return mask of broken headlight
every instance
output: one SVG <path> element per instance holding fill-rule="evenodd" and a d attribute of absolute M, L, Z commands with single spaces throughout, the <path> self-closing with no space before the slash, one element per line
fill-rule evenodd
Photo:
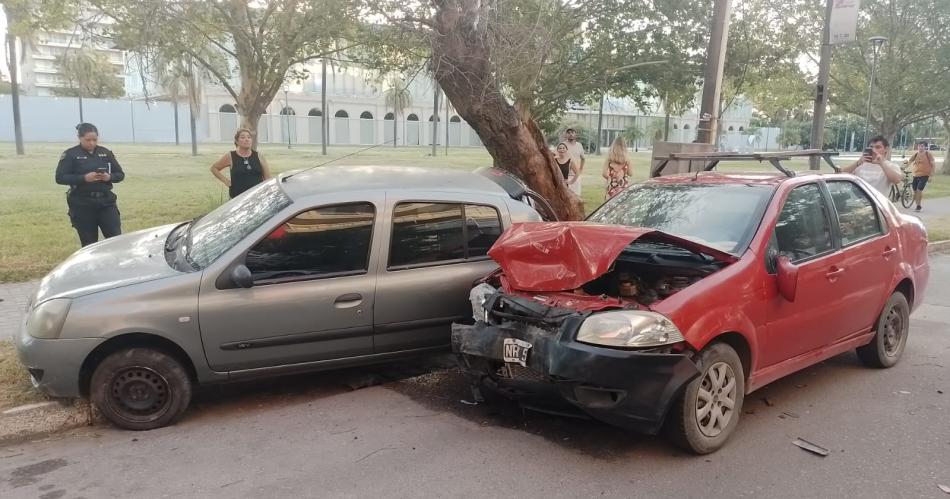
<path fill-rule="evenodd" d="M 487 322 L 487 311 L 484 306 L 490 296 L 498 291 L 492 286 L 485 283 L 481 283 L 470 290 L 470 301 L 472 306 L 473 318 L 477 321 L 483 321 Z"/>
<path fill-rule="evenodd" d="M 666 317 L 658 313 L 645 311 L 619 311 L 602 313 L 592 315 L 585 319 L 578 331 L 576 338 L 578 342 L 601 346 L 628 348 L 635 348 L 654 347 L 672 344 L 684 341 L 682 334 L 674 324 Z"/>

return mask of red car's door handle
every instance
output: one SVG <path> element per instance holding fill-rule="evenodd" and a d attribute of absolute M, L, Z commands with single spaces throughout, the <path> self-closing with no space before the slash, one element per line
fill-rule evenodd
<path fill-rule="evenodd" d="M 828 279 L 833 281 L 842 274 L 845 270 L 844 268 L 832 267 L 825 275 Z"/>
<path fill-rule="evenodd" d="M 892 248 L 888 247 L 882 252 L 882 256 L 886 259 L 888 258 L 897 251 L 896 248 Z"/>

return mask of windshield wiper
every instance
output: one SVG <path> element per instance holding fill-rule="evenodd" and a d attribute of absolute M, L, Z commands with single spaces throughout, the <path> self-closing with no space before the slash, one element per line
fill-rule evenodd
<path fill-rule="evenodd" d="M 182 230 L 189 222 L 184 223 L 180 224 L 172 230 L 169 234 L 165 244 L 164 248 L 166 252 L 171 252 L 175 250 L 179 241 L 181 241 L 184 231 Z"/>

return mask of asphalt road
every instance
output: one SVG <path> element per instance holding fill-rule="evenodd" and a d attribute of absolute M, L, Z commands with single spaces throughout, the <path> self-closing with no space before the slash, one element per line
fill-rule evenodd
<path fill-rule="evenodd" d="M 525 413 L 510 404 L 497 403 L 472 406 L 459 402 L 468 394 L 456 371 L 439 369 L 441 359 L 430 359 L 422 366 L 404 363 L 366 370 L 311 375 L 262 384 L 230 386 L 202 392 L 183 421 L 173 427 L 145 433 L 130 433 L 99 425 L 36 442 L 0 448 L 0 498 L 193 497 L 601 497 L 949 497 L 937 487 L 950 481 L 950 256 L 934 256 L 930 289 L 915 316 L 903 362 L 888 371 L 863 368 L 853 354 L 842 355 L 750 394 L 737 432 L 727 447 L 710 456 L 695 457 L 676 450 L 660 438 L 640 436 L 594 422 Z M 798 436 L 832 450 L 827 458 L 810 454 L 791 444 Z M 347 386 L 384 382 L 355 390 Z"/>

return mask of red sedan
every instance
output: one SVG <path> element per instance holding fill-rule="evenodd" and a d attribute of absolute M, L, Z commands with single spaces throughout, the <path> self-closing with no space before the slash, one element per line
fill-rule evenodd
<path fill-rule="evenodd" d="M 736 428 L 745 395 L 779 378 L 854 348 L 868 366 L 883 368 L 897 364 L 907 342 L 910 312 L 919 304 L 928 281 L 927 234 L 919 219 L 903 214 L 864 182 L 848 174 L 771 175 L 706 172 L 658 178 L 632 186 L 594 212 L 586 222 L 517 224 L 506 232 L 488 252 L 502 268 L 472 291 L 475 325 L 453 325 L 452 344 L 478 397 L 484 387 L 518 401 L 528 408 L 556 413 L 575 412 L 649 434 L 665 429 L 675 442 L 696 453 L 710 453 L 721 447 Z"/>

